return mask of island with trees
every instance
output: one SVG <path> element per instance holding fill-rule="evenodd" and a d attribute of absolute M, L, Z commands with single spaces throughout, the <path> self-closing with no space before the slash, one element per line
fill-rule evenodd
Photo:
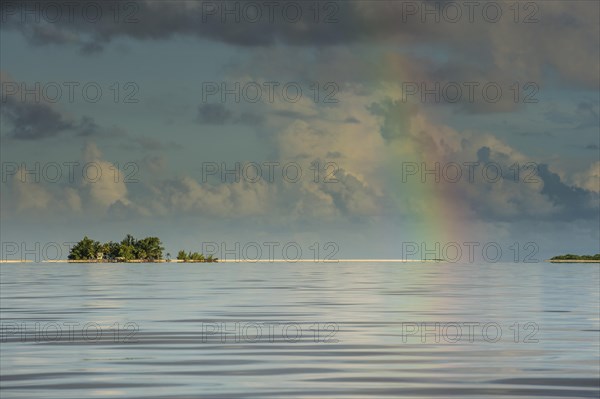
<path fill-rule="evenodd" d="M 548 262 L 557 263 L 600 263 L 600 254 L 590 255 L 581 255 L 567 254 L 565 255 L 561 255 L 552 257 Z"/>
<path fill-rule="evenodd" d="M 206 257 L 201 253 L 194 252 L 190 252 L 186 253 L 184 250 L 180 250 L 177 256 L 177 260 L 184 262 L 197 262 L 201 263 L 206 262 L 210 263 L 218 261 L 218 258 L 214 258 L 213 255 L 209 255 Z"/>
<path fill-rule="evenodd" d="M 166 254 L 166 259 L 163 258 L 163 254 L 164 248 L 161 241 L 158 237 L 146 237 L 138 240 L 128 233 L 124 239 L 119 242 L 110 241 L 105 243 L 101 243 L 86 236 L 71 248 L 68 258 L 68 262 L 79 263 L 92 263 L 125 262 L 133 263 L 164 262 L 171 262 L 169 253 Z M 219 258 L 216 258 L 211 255 L 205 257 L 202 253 L 192 252 L 187 252 L 180 250 L 176 262 L 217 262 Z"/>

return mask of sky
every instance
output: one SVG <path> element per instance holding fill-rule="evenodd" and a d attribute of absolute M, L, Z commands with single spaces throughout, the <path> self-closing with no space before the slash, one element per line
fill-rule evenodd
<path fill-rule="evenodd" d="M 222 258 L 392 259 L 433 257 L 466 260 L 472 248 L 475 258 L 522 262 L 545 259 L 558 253 L 600 253 L 599 3 L 595 1 L 467 2 L 437 1 L 152 1 L 118 2 L 2 1 L 0 28 L 0 154 L 2 167 L 0 230 L 3 258 L 67 258 L 66 245 L 87 235 L 99 241 L 120 240 L 127 234 L 161 237 L 167 251 L 213 249 Z"/>

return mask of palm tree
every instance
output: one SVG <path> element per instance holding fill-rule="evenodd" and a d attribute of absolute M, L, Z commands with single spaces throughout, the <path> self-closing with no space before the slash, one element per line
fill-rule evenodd
<path fill-rule="evenodd" d="M 180 250 L 178 253 L 177 258 L 179 260 L 186 261 L 188 258 L 188 256 L 184 250 Z"/>
<path fill-rule="evenodd" d="M 127 234 L 125 238 L 123 239 L 121 243 L 124 245 L 133 246 L 135 246 L 137 241 L 131 234 Z"/>

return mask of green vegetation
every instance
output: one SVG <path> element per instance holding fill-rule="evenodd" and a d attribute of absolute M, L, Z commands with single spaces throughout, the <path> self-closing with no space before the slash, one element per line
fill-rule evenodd
<path fill-rule="evenodd" d="M 93 240 L 86 236 L 71 248 L 68 259 L 73 261 L 96 262 L 155 262 L 163 260 L 163 247 L 159 238 L 155 237 L 147 237 L 139 240 L 135 239 L 132 235 L 128 234 L 120 243 L 111 241 L 105 243 L 101 243 Z M 205 257 L 202 253 L 194 252 L 186 252 L 182 250 L 177 253 L 177 259 L 184 262 L 205 262 L 210 263 L 219 261 L 211 255 Z M 166 253 L 166 261 L 170 262 L 171 253 Z"/>
<path fill-rule="evenodd" d="M 590 255 L 581 255 L 568 254 L 564 255 L 561 255 L 552 257 L 550 260 L 581 260 L 596 261 L 600 261 L 600 254 Z"/>
<path fill-rule="evenodd" d="M 68 260 L 81 260 L 114 261 L 140 261 L 151 262 L 161 260 L 163 248 L 160 239 L 156 237 L 147 237 L 140 240 L 135 239 L 132 235 L 128 234 L 120 243 L 110 242 L 101 244 L 100 242 L 91 239 L 86 236 L 71 248 Z"/>
<path fill-rule="evenodd" d="M 213 258 L 212 254 L 207 257 L 206 257 L 201 253 L 194 252 L 190 252 L 186 253 L 184 250 L 180 250 L 177 255 L 177 259 L 182 261 L 185 262 L 210 262 L 208 263 L 217 262 L 219 258 Z"/>
<path fill-rule="evenodd" d="M 98 241 L 94 241 L 85 236 L 84 238 L 71 248 L 70 253 L 68 257 L 71 260 L 82 260 L 97 259 L 98 254 L 100 251 L 100 244 Z"/>

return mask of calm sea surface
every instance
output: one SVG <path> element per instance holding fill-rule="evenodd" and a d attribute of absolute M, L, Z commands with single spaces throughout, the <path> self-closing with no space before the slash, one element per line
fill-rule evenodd
<path fill-rule="evenodd" d="M 0 395 L 3 399 L 18 398 L 388 398 L 468 397 L 479 398 L 598 398 L 600 365 L 600 266 L 596 264 L 508 264 L 466 265 L 431 263 L 391 264 L 375 263 L 223 264 L 0 264 L 2 334 Z"/>

